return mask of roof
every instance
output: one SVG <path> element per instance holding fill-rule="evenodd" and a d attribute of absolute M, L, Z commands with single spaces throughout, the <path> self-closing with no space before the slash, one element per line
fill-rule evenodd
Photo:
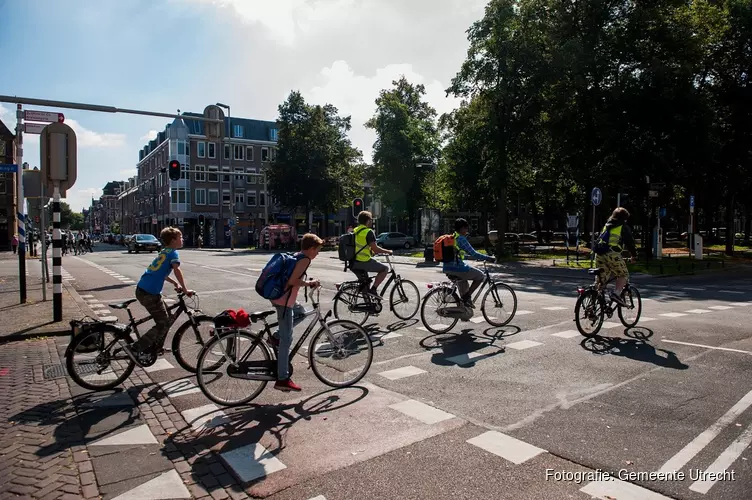
<path fill-rule="evenodd" d="M 231 130 L 229 125 L 241 125 L 243 129 L 242 137 L 237 137 L 242 139 L 262 141 L 272 141 L 271 129 L 278 129 L 277 121 L 269 121 L 243 118 L 233 117 L 229 118 L 225 116 L 225 126 L 226 130 Z M 183 120 L 189 130 L 189 134 L 198 135 L 204 135 L 204 122 L 199 120 Z M 203 117 L 203 114 L 186 112 L 183 116 Z M 233 134 L 232 138 L 237 138 Z"/>
<path fill-rule="evenodd" d="M 15 134 L 9 129 L 7 127 L 0 119 L 0 136 L 4 136 L 15 137 Z"/>

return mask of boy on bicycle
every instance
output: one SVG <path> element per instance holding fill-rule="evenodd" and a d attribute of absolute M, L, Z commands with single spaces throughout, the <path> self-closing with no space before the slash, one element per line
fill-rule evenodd
<path fill-rule="evenodd" d="M 138 283 L 135 294 L 137 300 L 148 312 L 156 324 L 138 340 L 126 348 L 126 352 L 133 358 L 139 357 L 145 361 L 152 355 L 154 350 L 160 351 L 169 330 L 170 324 L 170 318 L 167 307 L 162 298 L 161 294 L 165 281 L 171 283 L 178 291 L 183 290 L 188 297 L 192 296 L 194 292 L 186 287 L 180 265 L 179 256 L 177 250 L 183 247 L 183 236 L 179 229 L 172 227 L 167 227 L 161 231 L 160 236 L 164 246 L 152 263 L 147 268 Z M 175 275 L 176 281 L 169 276 L 172 271 Z"/>
<path fill-rule="evenodd" d="M 378 297 L 377 289 L 386 277 L 388 272 L 388 267 L 382 263 L 373 259 L 371 255 L 380 254 L 392 255 L 393 251 L 379 247 L 376 241 L 375 232 L 371 229 L 373 224 L 373 217 L 371 213 L 367 211 L 361 211 L 358 215 L 358 226 L 354 229 L 356 254 L 355 259 L 350 267 L 353 272 L 360 279 L 364 274 L 367 279 L 369 273 L 377 273 L 373 285 L 370 290 L 362 290 L 366 293 L 370 293 L 373 296 Z"/>
<path fill-rule="evenodd" d="M 485 278 L 485 274 L 480 270 L 465 263 L 464 260 L 466 254 L 468 254 L 476 259 L 493 262 L 494 258 L 477 252 L 469 242 L 466 236 L 469 231 L 469 225 L 468 221 L 462 218 L 458 218 L 455 222 L 454 244 L 456 259 L 452 262 L 444 262 L 443 267 L 443 272 L 448 275 L 452 275 L 457 277 L 462 281 L 458 281 L 457 286 L 461 295 L 461 299 L 468 308 L 474 308 L 472 297 L 473 292 L 481 286 Z M 468 281 L 472 282 L 468 289 Z"/>
<path fill-rule="evenodd" d="M 293 391 L 301 391 L 301 387 L 292 381 L 289 375 L 289 355 L 292 344 L 294 326 L 305 317 L 305 307 L 296 301 L 299 289 L 304 286 L 314 288 L 320 285 L 319 280 L 304 280 L 303 277 L 312 260 L 315 259 L 325 242 L 315 234 L 306 233 L 301 240 L 301 252 L 294 254 L 299 258 L 287 282 L 287 291 L 279 298 L 270 301 L 277 311 L 278 323 L 278 330 L 273 336 L 275 347 L 277 347 L 277 381 L 274 386 L 275 389 L 286 392 Z"/>

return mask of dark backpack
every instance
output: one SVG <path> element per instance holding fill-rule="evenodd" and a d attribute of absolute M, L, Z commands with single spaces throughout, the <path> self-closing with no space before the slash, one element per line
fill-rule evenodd
<path fill-rule="evenodd" d="M 298 261 L 303 258 L 307 258 L 304 254 L 284 253 L 278 253 L 273 256 L 262 271 L 255 286 L 256 291 L 265 299 L 274 300 L 282 297 L 287 290 L 287 284 Z"/>
<path fill-rule="evenodd" d="M 346 263 L 346 267 L 354 261 L 359 253 L 369 245 L 367 245 L 359 249 L 356 248 L 356 235 L 364 231 L 370 230 L 366 227 L 354 232 L 348 232 L 340 237 L 338 247 L 338 255 L 340 260 Z"/>
<path fill-rule="evenodd" d="M 611 247 L 609 243 L 610 237 L 610 232 L 611 228 L 608 227 L 600 234 L 596 240 L 592 250 L 597 255 L 604 255 L 611 251 Z"/>

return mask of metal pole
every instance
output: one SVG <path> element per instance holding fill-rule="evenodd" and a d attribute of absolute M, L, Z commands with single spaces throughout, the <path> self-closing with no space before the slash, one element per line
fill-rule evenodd
<path fill-rule="evenodd" d="M 595 227 L 596 207 L 593 203 L 592 220 L 591 243 L 591 263 L 592 263 L 594 259 L 595 231 Z"/>
<path fill-rule="evenodd" d="M 22 109 L 22 104 L 17 104 L 17 126 L 16 131 L 17 161 L 17 199 L 16 210 L 17 228 L 19 244 L 18 247 L 19 269 L 20 299 L 21 304 L 26 303 L 27 295 L 26 273 L 25 250 L 26 235 L 24 214 L 25 208 L 23 185 L 22 177 L 23 173 L 23 119 L 24 113 Z"/>
<path fill-rule="evenodd" d="M 617 207 L 618 207 L 622 206 L 620 204 L 620 193 L 617 193 Z"/>
<path fill-rule="evenodd" d="M 222 243 L 221 247 L 224 247 L 225 235 L 225 224 L 223 218 L 223 206 L 224 202 L 223 195 L 223 186 L 222 160 L 224 149 L 224 137 L 223 140 L 218 144 L 222 147 L 221 151 L 215 153 L 217 154 L 218 164 L 219 198 L 219 218 L 220 232 L 222 239 Z M 219 235 L 215 240 L 216 246 L 220 248 Z M 208 142 L 207 144 L 207 157 L 208 155 Z"/>
<path fill-rule="evenodd" d="M 227 106 L 228 114 L 227 116 L 228 120 L 228 130 L 226 132 L 227 142 L 230 149 L 228 167 L 231 173 L 230 182 L 230 216 L 234 224 L 235 218 L 235 203 L 234 188 L 235 190 L 234 182 L 235 178 L 232 166 L 232 161 L 234 154 L 234 149 L 231 140 L 231 131 L 232 127 L 231 122 L 231 111 L 230 106 Z M 235 244 L 235 227 L 233 225 L 229 225 L 230 233 L 230 242 L 231 250 L 234 250 Z"/>
<path fill-rule="evenodd" d="M 47 301 L 47 294 L 46 292 L 48 279 L 47 266 L 46 227 L 46 220 L 44 212 L 46 211 L 44 204 L 44 183 L 42 183 L 42 187 L 40 201 L 40 210 L 41 242 L 42 286 L 43 301 Z"/>
<path fill-rule="evenodd" d="M 269 207 L 268 198 L 268 185 L 266 172 L 266 168 L 265 167 L 261 167 L 264 168 L 264 190 L 265 204 L 264 208 L 265 212 L 265 226 L 269 226 L 269 218 L 268 205 Z"/>
<path fill-rule="evenodd" d="M 61 272 L 62 256 L 61 227 L 60 194 L 59 183 L 55 183 L 53 195 L 53 296 L 53 321 L 56 322 L 62 321 L 63 317 L 62 310 L 62 276 Z"/>

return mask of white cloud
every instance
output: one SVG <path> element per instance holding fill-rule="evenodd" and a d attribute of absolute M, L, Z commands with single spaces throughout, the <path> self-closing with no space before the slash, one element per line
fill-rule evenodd
<path fill-rule="evenodd" d="M 303 94 L 309 102 L 321 104 L 330 103 L 336 106 L 342 115 L 352 115 L 353 127 L 351 135 L 353 142 L 363 150 L 365 161 L 370 162 L 372 145 L 376 137 L 374 132 L 363 127 L 364 123 L 372 116 L 376 109 L 375 101 L 381 90 L 391 88 L 393 81 L 399 79 L 403 74 L 412 84 L 423 84 L 426 89 L 425 100 L 436 109 L 439 115 L 457 108 L 460 100 L 451 96 L 445 97 L 445 90 L 448 85 L 436 80 L 428 80 L 414 70 L 412 64 L 393 64 L 377 69 L 373 76 L 357 75 L 345 61 L 336 61 L 329 67 L 323 68 L 319 76 L 321 83 Z"/>
<path fill-rule="evenodd" d="M 99 197 L 101 193 L 101 188 L 90 187 L 81 189 L 75 188 L 67 192 L 65 200 L 74 212 L 80 212 L 84 208 L 88 208 L 91 204 L 91 199 Z"/>
<path fill-rule="evenodd" d="M 156 139 L 158 132 L 155 130 L 149 130 L 145 135 L 139 138 L 139 141 L 143 142 L 146 141 L 150 141 Z"/>

